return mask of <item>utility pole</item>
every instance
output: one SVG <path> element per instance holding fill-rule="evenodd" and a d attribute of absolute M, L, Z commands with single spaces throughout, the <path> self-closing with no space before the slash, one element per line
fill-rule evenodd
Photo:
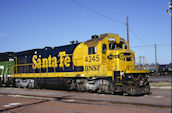
<path fill-rule="evenodd" d="M 171 16 L 171 31 L 172 29 L 172 0 L 171 1 L 170 3 L 169 1 L 169 9 L 167 9 L 167 13 Z M 172 31 L 171 33 L 171 68 L 172 66 Z"/>
<path fill-rule="evenodd" d="M 155 43 L 155 68 L 156 66 L 155 73 L 157 77 L 158 70 L 157 59 L 157 45 Z"/>
<path fill-rule="evenodd" d="M 172 0 L 171 1 L 169 4 L 169 8 L 171 11 L 171 31 L 172 29 Z M 171 69 L 172 67 L 172 30 L 171 32 Z M 171 79 L 172 81 L 172 76 Z"/>
<path fill-rule="evenodd" d="M 155 63 L 157 66 L 157 47 L 155 43 Z"/>
<path fill-rule="evenodd" d="M 128 15 L 127 18 L 127 36 L 128 48 L 129 50 L 129 32 L 128 19 Z"/>
<path fill-rule="evenodd" d="M 171 31 L 172 29 L 172 0 L 171 1 L 170 3 L 169 1 L 169 9 L 167 9 L 167 13 L 171 16 Z M 171 65 L 170 63 L 172 69 L 172 31 L 171 33 Z M 172 81 L 172 76 L 171 79 Z"/>

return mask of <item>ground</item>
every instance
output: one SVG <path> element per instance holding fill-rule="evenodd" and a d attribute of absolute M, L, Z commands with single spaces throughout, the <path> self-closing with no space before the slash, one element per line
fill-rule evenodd
<path fill-rule="evenodd" d="M 117 112 L 124 113 L 134 113 L 132 112 L 139 113 L 171 113 L 171 89 L 161 89 L 155 88 L 151 89 L 152 93 L 153 94 L 141 96 L 134 97 L 136 96 L 111 95 L 103 94 L 98 94 L 82 92 L 77 92 L 59 91 L 55 90 L 35 89 L 28 89 L 6 88 L 0 88 L 0 112 L 7 113 L 62 113 L 113 113 Z"/>
<path fill-rule="evenodd" d="M 118 113 L 116 112 L 125 113 L 171 113 L 171 77 L 169 76 L 167 77 L 152 77 L 148 80 L 150 80 L 151 90 L 151 94 L 147 95 L 139 96 L 129 96 L 119 95 L 100 94 L 83 92 L 67 91 L 54 90 L 42 89 L 31 89 L 3 87 L 0 88 L 0 112 L 5 113 Z"/>

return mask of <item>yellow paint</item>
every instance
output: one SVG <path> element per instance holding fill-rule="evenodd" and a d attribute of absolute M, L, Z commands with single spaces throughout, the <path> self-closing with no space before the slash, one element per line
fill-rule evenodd
<path fill-rule="evenodd" d="M 149 70 L 128 70 L 124 73 L 149 73 Z"/>

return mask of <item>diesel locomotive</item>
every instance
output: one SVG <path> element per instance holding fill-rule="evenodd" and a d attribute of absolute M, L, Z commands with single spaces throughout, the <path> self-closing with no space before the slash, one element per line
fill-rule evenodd
<path fill-rule="evenodd" d="M 89 40 L 84 42 L 78 43 L 78 42 L 68 45 L 51 48 L 52 47 L 46 47 L 42 49 L 36 49 L 14 53 L 11 59 L 13 66 L 9 68 L 11 73 L 8 73 L 9 79 L 13 86 L 17 87 L 40 88 L 48 88 L 68 90 L 86 91 L 91 92 L 105 93 L 109 93 L 113 94 L 117 92 L 123 93 L 131 95 L 141 95 L 150 93 L 150 88 L 148 80 L 148 75 L 150 71 L 142 69 L 135 70 L 135 53 L 129 49 L 128 44 L 125 39 L 121 38 L 118 34 L 106 33 L 108 34 L 95 35 Z M 9 62 L 9 58 L 7 61 Z M 3 76 L 3 74 L 0 75 Z"/>
<path fill-rule="evenodd" d="M 12 75 L 11 76 L 12 66 L 16 65 L 15 64 L 14 57 L 13 58 L 14 54 L 13 52 L 7 52 L 5 53 L 0 53 L 0 86 L 3 86 L 3 83 L 6 87 L 7 86 L 11 85 L 12 81 L 11 83 L 10 78 Z"/>

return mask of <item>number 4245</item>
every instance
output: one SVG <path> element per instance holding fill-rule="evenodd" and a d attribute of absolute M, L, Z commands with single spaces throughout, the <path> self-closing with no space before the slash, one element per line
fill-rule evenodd
<path fill-rule="evenodd" d="M 100 60 L 99 55 L 94 56 L 96 55 L 92 56 L 86 56 L 85 61 L 88 62 L 98 62 Z"/>

